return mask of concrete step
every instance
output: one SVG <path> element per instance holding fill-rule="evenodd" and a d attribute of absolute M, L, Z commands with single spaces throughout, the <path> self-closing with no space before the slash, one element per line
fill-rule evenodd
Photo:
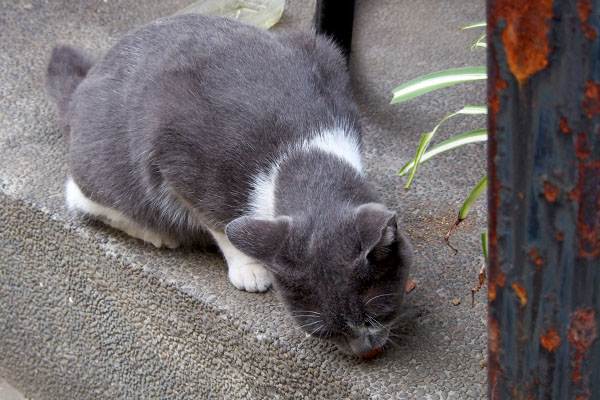
<path fill-rule="evenodd" d="M 363 117 L 366 169 L 390 207 L 396 210 L 416 249 L 412 277 L 418 285 L 408 297 L 409 308 L 420 314 L 398 330 L 397 342 L 373 360 L 363 361 L 341 355 L 332 346 L 305 337 L 285 314 L 274 293 L 251 294 L 235 290 L 227 281 L 224 262 L 217 252 L 198 249 L 157 250 L 101 224 L 68 212 L 61 197 L 67 170 L 67 140 L 59 133 L 55 111 L 43 93 L 43 70 L 53 44 L 60 40 L 76 43 L 101 52 L 125 32 L 155 18 L 173 13 L 190 1 L 146 0 L 134 3 L 123 0 L 83 2 L 73 0 L 61 2 L 1 2 L 0 89 L 0 376 L 30 399 L 143 398 L 329 398 L 400 398 L 484 398 L 487 372 L 479 363 L 486 358 L 486 292 L 482 291 L 471 308 L 470 289 L 475 283 L 480 262 L 479 233 L 485 230 L 485 209 L 482 201 L 452 239 L 460 252 L 453 257 L 442 239 L 462 200 L 485 171 L 485 153 L 483 145 L 446 155 L 421 167 L 414 187 L 406 193 L 396 172 L 413 154 L 420 137 L 444 115 L 466 104 L 484 104 L 485 85 L 467 85 L 435 93 L 405 104 L 389 106 L 392 88 L 421 74 L 447 68 L 485 63 L 485 54 L 468 51 L 478 32 L 458 32 L 458 27 L 484 18 L 484 5 L 469 0 L 402 2 L 391 0 L 358 1 L 352 63 L 353 82 Z M 315 1 L 289 1 L 278 30 L 310 26 Z M 460 132 L 484 126 L 484 119 L 455 119 L 440 132 L 440 140 Z"/>

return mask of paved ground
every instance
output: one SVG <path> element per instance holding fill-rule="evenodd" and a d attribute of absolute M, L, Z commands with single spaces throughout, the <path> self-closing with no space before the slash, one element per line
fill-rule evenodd
<path fill-rule="evenodd" d="M 223 262 L 218 254 L 193 250 L 157 251 L 101 225 L 67 213 L 61 196 L 66 175 L 66 139 L 59 133 L 54 110 L 42 91 L 42 72 L 52 46 L 58 39 L 74 42 L 100 52 L 127 30 L 181 8 L 187 1 L 23 1 L 0 2 L 0 227 L 0 375 L 31 398 L 82 398 L 182 396 L 225 398 L 302 398 L 484 398 L 487 370 L 479 363 L 486 358 L 486 292 L 482 291 L 471 308 L 470 294 L 481 260 L 478 239 L 486 225 L 483 201 L 452 239 L 459 251 L 455 257 L 443 243 L 443 236 L 455 217 L 462 199 L 485 172 L 485 150 L 483 145 L 445 155 L 423 166 L 411 191 L 403 191 L 404 179 L 394 175 L 415 151 L 419 138 L 445 114 L 465 105 L 484 103 L 485 84 L 474 84 L 443 90 L 401 105 L 389 106 L 392 88 L 416 76 L 445 68 L 484 64 L 485 54 L 468 50 L 480 32 L 459 32 L 458 27 L 484 18 L 484 3 L 471 0 L 359 1 L 351 65 L 356 93 L 363 116 L 366 168 L 390 207 L 396 210 L 417 251 L 412 278 L 418 284 L 407 300 L 411 308 L 422 313 L 401 330 L 402 338 L 379 357 L 367 362 L 345 358 L 329 347 L 304 339 L 287 319 L 273 294 L 255 295 L 235 291 L 226 281 Z M 278 30 L 310 26 L 314 0 L 290 0 Z M 484 120 L 457 116 L 440 131 L 439 138 L 484 126 Z"/>

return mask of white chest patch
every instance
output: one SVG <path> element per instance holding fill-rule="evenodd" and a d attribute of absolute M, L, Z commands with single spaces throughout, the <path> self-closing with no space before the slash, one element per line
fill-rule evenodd
<path fill-rule="evenodd" d="M 250 197 L 249 206 L 250 215 L 262 218 L 274 218 L 275 186 L 278 173 L 281 165 L 292 155 L 301 152 L 308 153 L 314 151 L 320 151 L 331 155 L 337 157 L 346 162 L 356 170 L 359 175 L 363 173 L 362 159 L 359 142 L 356 133 L 350 132 L 342 125 L 336 125 L 334 127 L 322 130 L 319 134 L 310 139 L 292 146 L 272 164 L 270 170 L 261 173 L 254 177 L 253 182 L 253 187 Z"/>

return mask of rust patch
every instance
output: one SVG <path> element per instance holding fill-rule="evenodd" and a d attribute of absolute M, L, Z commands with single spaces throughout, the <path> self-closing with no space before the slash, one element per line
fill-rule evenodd
<path fill-rule="evenodd" d="M 544 193 L 545 197 L 548 202 L 554 202 L 556 201 L 559 194 L 559 190 L 557 186 L 548 181 L 544 181 L 543 183 L 544 189 Z"/>
<path fill-rule="evenodd" d="M 560 242 L 562 242 L 564 239 L 564 234 L 560 232 L 558 234 L 557 232 L 556 239 Z"/>
<path fill-rule="evenodd" d="M 543 259 L 540 257 L 538 257 L 537 252 L 534 248 L 532 248 L 529 250 L 529 254 L 532 260 L 535 264 L 535 265 L 539 266 L 543 264 Z"/>
<path fill-rule="evenodd" d="M 488 295 L 489 301 L 494 301 L 496 298 L 496 286 L 504 287 L 506 279 L 505 275 L 499 270 L 495 271 L 493 274 L 493 280 L 492 277 L 492 270 L 489 270 L 490 276 L 488 282 Z"/>
<path fill-rule="evenodd" d="M 497 18 L 503 18 L 506 22 L 506 27 L 500 35 L 505 48 L 509 68 L 521 86 L 529 76 L 545 68 L 548 64 L 548 57 L 551 51 L 547 38 L 547 34 L 550 29 L 549 22 L 552 17 L 552 0 L 507 0 L 496 4 L 496 9 L 491 14 L 495 18 L 491 22 L 492 30 Z"/>
<path fill-rule="evenodd" d="M 491 94 L 489 99 L 491 111 L 495 114 L 497 114 L 499 110 L 499 98 L 498 93 L 502 91 L 507 88 L 507 83 L 499 76 L 494 83 L 494 89 Z"/>
<path fill-rule="evenodd" d="M 546 351 L 551 352 L 560 346 L 560 337 L 558 333 L 555 328 L 550 328 L 547 332 L 540 335 L 541 343 Z"/>
<path fill-rule="evenodd" d="M 589 157 L 591 153 L 591 149 L 588 143 L 587 136 L 585 133 L 579 133 L 577 137 L 576 148 L 576 152 L 577 158 L 582 159 Z"/>
<path fill-rule="evenodd" d="M 579 252 L 581 257 L 595 259 L 600 257 L 600 215 L 597 211 L 600 207 L 600 159 L 589 163 L 580 162 L 578 170 L 578 181 L 577 185 L 570 194 L 569 197 L 578 203 L 578 222 L 577 229 L 579 241 Z"/>
<path fill-rule="evenodd" d="M 514 282 L 512 286 L 515 291 L 521 302 L 521 305 L 524 306 L 527 304 L 527 292 L 525 288 L 520 285 L 516 282 Z"/>
<path fill-rule="evenodd" d="M 561 131 L 566 134 L 568 134 L 572 133 L 570 128 L 569 128 L 567 119 L 564 116 L 560 118 L 560 123 L 559 123 Z"/>
<path fill-rule="evenodd" d="M 585 90 L 585 97 L 583 101 L 583 109 L 585 113 L 588 118 L 593 118 L 595 115 L 600 113 L 600 85 L 595 83 L 596 82 L 588 81 L 587 80 Z"/>
<path fill-rule="evenodd" d="M 575 350 L 573 357 L 575 364 L 572 381 L 577 384 L 582 378 L 581 373 L 581 363 L 585 357 L 585 353 L 597 336 L 597 330 L 595 318 L 595 311 L 592 307 L 585 309 L 577 309 L 576 313 L 571 322 L 568 334 L 568 340 L 573 346 Z"/>
<path fill-rule="evenodd" d="M 584 33 L 585 37 L 589 39 L 593 39 L 596 38 L 597 34 L 594 28 L 588 25 L 587 22 L 592 12 L 592 6 L 590 0 L 582 0 L 577 3 L 578 14 L 581 21 L 581 28 Z"/>
<path fill-rule="evenodd" d="M 488 362 L 488 380 L 491 384 L 489 389 L 493 394 L 493 398 L 498 398 L 498 377 L 505 375 L 498 361 L 499 357 L 498 352 L 500 348 L 500 339 L 499 324 L 490 316 L 488 326 L 488 347 L 489 351 Z"/>

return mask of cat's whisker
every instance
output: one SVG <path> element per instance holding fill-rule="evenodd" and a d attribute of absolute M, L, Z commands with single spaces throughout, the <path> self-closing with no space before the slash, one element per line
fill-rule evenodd
<path fill-rule="evenodd" d="M 302 328 L 307 327 L 318 323 L 322 323 L 324 321 L 320 320 L 319 320 L 305 324 L 299 327 Z"/>
<path fill-rule="evenodd" d="M 385 331 L 389 331 L 390 329 L 390 328 L 380 322 L 372 316 L 367 314 L 366 317 L 368 322 L 369 321 L 375 327 Z"/>
<path fill-rule="evenodd" d="M 292 313 L 290 314 L 294 315 L 298 313 L 311 314 L 312 314 L 316 315 L 321 316 L 322 314 L 318 312 L 306 310 L 295 310 L 290 312 Z"/>
<path fill-rule="evenodd" d="M 316 315 L 312 315 L 311 314 L 307 315 L 293 315 L 293 317 L 298 318 L 321 318 L 321 316 Z"/>
<path fill-rule="evenodd" d="M 312 337 L 315 333 L 321 331 L 324 327 L 324 325 L 322 324 L 320 325 L 312 331 L 312 332 L 308 335 Z"/>
<path fill-rule="evenodd" d="M 386 296 L 397 296 L 402 295 L 399 293 L 388 293 L 379 295 L 373 297 L 367 301 L 366 300 L 365 306 L 369 304 L 372 301 L 378 298 Z"/>
<path fill-rule="evenodd" d="M 305 333 L 305 337 L 300 343 L 301 346 L 308 338 L 313 337 L 314 334 L 320 330 L 324 328 L 324 324 L 321 324 L 310 333 Z"/>

